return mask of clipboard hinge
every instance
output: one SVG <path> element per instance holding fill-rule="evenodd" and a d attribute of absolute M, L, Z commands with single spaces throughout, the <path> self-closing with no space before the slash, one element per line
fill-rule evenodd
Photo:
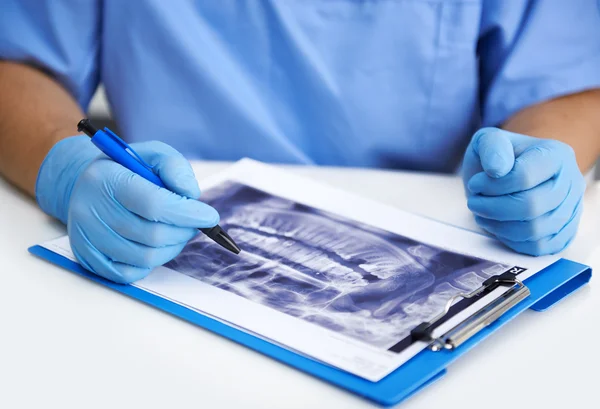
<path fill-rule="evenodd" d="M 482 329 L 489 325 L 502 316 L 505 312 L 530 295 L 530 290 L 517 278 L 517 274 L 526 269 L 518 267 L 513 268 L 501 274 L 493 276 L 484 281 L 481 286 L 469 293 L 461 293 L 452 297 L 446 302 L 444 310 L 430 321 L 421 323 L 411 331 L 411 338 L 415 341 L 429 342 L 429 349 L 435 352 L 442 350 L 451 350 L 458 347 Z M 486 305 L 477 312 L 438 337 L 433 337 L 433 332 L 442 322 L 456 300 L 461 298 L 468 299 L 487 294 L 500 286 L 509 287 L 507 291 Z"/>

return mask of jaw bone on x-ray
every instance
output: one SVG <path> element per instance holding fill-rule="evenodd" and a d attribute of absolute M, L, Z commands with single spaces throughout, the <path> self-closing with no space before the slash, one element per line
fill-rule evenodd
<path fill-rule="evenodd" d="M 451 296 L 462 291 L 476 289 L 487 277 L 507 270 L 507 265 L 447 251 L 272 195 L 237 182 L 225 182 L 204 192 L 201 199 L 219 209 L 221 216 L 221 224 L 243 249 L 240 255 L 231 254 L 201 235 L 191 241 L 177 258 L 168 263 L 166 267 L 253 301 L 380 348 L 388 349 L 406 337 L 412 328 L 436 315 Z"/>

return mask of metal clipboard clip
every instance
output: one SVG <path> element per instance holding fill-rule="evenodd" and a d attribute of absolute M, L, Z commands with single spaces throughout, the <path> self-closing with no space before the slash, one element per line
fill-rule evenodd
<path fill-rule="evenodd" d="M 530 295 L 530 290 L 517 278 L 517 274 L 526 269 L 519 267 L 514 267 L 507 272 L 493 276 L 484 281 L 480 287 L 469 293 L 459 293 L 448 300 L 443 311 L 428 322 L 423 322 L 411 331 L 412 340 L 428 342 L 430 350 L 436 352 L 442 350 L 451 350 L 459 346 L 471 337 L 503 315 L 508 310 Z M 433 331 L 449 312 L 456 299 L 470 299 L 490 292 L 501 286 L 509 287 L 509 289 L 497 298 L 493 300 L 473 315 L 458 324 L 439 337 L 432 337 Z"/>

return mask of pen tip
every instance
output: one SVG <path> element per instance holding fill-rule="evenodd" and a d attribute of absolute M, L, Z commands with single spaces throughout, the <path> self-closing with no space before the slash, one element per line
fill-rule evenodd
<path fill-rule="evenodd" d="M 232 238 L 218 225 L 211 228 L 201 228 L 200 230 L 206 234 L 207 236 L 226 249 L 236 254 L 238 254 L 242 251 Z"/>
<path fill-rule="evenodd" d="M 219 235 L 222 241 L 222 245 L 233 253 L 238 254 L 242 251 L 239 247 L 227 233 L 223 230 L 222 229 Z"/>

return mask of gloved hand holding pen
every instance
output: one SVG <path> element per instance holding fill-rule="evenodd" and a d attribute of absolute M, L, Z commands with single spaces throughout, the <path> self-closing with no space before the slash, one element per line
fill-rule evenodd
<path fill-rule="evenodd" d="M 585 189 L 585 180 L 578 167 L 573 150 L 569 145 L 555 140 L 541 139 L 514 133 L 495 128 L 484 128 L 475 133 L 467 150 L 463 166 L 463 179 L 468 198 L 468 207 L 474 213 L 477 224 L 496 237 L 507 246 L 519 252 L 535 256 L 556 253 L 566 248 L 575 236 L 582 212 L 582 199 Z"/>
<path fill-rule="evenodd" d="M 40 169 L 36 186 L 36 199 L 43 210 L 67 224 L 72 250 L 83 266 L 101 276 L 119 283 L 127 283 L 141 279 L 155 267 L 164 264 L 179 254 L 187 242 L 198 233 L 197 229 L 216 226 L 220 217 L 215 209 L 197 200 L 201 193 L 189 162 L 176 150 L 162 142 L 146 142 L 132 145 L 140 156 L 149 163 L 168 189 L 160 188 L 105 156 L 92 144 L 87 136 L 75 136 L 58 142 L 46 157 Z"/>

